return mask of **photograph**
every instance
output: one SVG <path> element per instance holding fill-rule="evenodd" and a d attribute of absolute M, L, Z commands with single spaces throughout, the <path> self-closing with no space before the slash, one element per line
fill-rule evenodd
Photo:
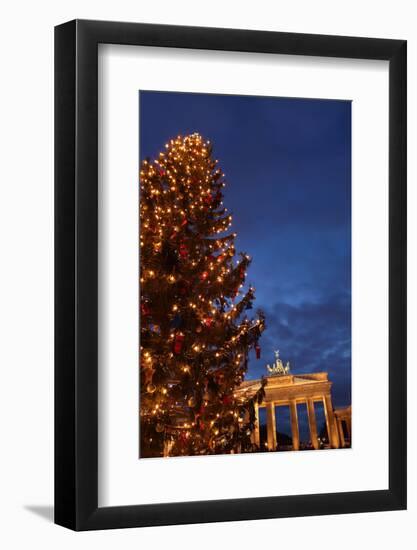
<path fill-rule="evenodd" d="M 4 130 L 2 168 L 2 300 L 2 423 L 0 548 L 58 550 L 124 549 L 212 550 L 213 546 L 255 550 L 264 541 L 297 550 L 360 549 L 368 539 L 381 550 L 416 539 L 417 509 L 416 464 L 417 368 L 417 155 L 416 107 L 417 83 L 417 37 L 416 7 L 410 2 L 349 4 L 342 12 L 327 0 L 288 2 L 186 2 L 19 1 L 3 7 L 2 113 L 0 130 Z"/>
<path fill-rule="evenodd" d="M 139 205 L 140 329 L 139 458 L 351 448 L 351 101 L 148 91 L 139 91 L 139 128 L 140 196 Z"/>

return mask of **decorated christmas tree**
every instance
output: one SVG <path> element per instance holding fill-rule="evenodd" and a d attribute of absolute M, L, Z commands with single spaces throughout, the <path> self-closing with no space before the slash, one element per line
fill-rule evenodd
<path fill-rule="evenodd" d="M 254 451 L 250 436 L 255 422 L 254 403 L 263 399 L 263 382 L 254 396 L 248 400 L 235 393 L 248 369 L 248 353 L 252 347 L 260 358 L 259 338 L 264 328 L 264 316 L 259 310 L 256 319 L 249 319 L 246 311 L 252 309 L 254 287 L 243 288 L 250 257 L 242 252 L 237 257 L 234 244 L 236 233 L 229 233 L 232 219 L 223 205 L 224 175 L 213 158 L 211 145 L 198 134 L 171 139 L 155 161 L 143 160 L 140 174 L 140 453 L 140 457 L 191 455 Z"/>

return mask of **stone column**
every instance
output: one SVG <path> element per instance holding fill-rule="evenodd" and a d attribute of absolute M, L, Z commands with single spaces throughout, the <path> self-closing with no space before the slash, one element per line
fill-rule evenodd
<path fill-rule="evenodd" d="M 292 438 L 293 450 L 299 451 L 299 445 L 300 447 L 299 433 L 298 418 L 297 405 L 295 400 L 291 400 L 290 403 L 291 426 L 292 432 Z"/>
<path fill-rule="evenodd" d="M 275 451 L 277 446 L 276 428 L 275 411 L 275 403 L 267 403 L 266 407 L 267 413 L 267 442 L 269 451 Z"/>
<path fill-rule="evenodd" d="M 333 448 L 339 448 L 339 439 L 335 422 L 333 407 L 330 394 L 325 394 L 323 398 L 327 429 L 329 440 L 330 446 Z"/>
<path fill-rule="evenodd" d="M 345 447 L 345 441 L 342 423 L 342 419 L 338 418 L 336 418 L 337 426 L 338 427 L 339 439 L 341 447 Z"/>
<path fill-rule="evenodd" d="M 313 399 L 307 399 L 307 407 L 309 426 L 310 434 L 310 438 L 314 449 L 319 449 L 319 445 L 318 441 L 316 419 Z"/>
<path fill-rule="evenodd" d="M 257 402 L 254 406 L 255 410 L 255 427 L 251 435 L 251 439 L 253 444 L 257 445 L 259 448 L 260 444 L 260 439 L 259 418 L 259 406 Z"/>

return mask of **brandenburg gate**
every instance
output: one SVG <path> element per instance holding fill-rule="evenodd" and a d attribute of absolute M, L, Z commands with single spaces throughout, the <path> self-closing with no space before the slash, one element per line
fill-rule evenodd
<path fill-rule="evenodd" d="M 315 403 L 323 403 L 329 444 L 331 448 L 345 447 L 346 443 L 341 421 L 346 423 L 348 435 L 350 441 L 350 407 L 339 412 L 334 410 L 331 395 L 332 382 L 328 378 L 328 374 L 323 372 L 308 374 L 291 374 L 288 362 L 285 367 L 279 357 L 279 351 L 275 352 L 276 361 L 273 367 L 267 366 L 269 373 L 263 403 L 255 406 L 256 420 L 256 426 L 252 434 L 252 442 L 260 448 L 259 408 L 266 407 L 267 437 L 266 445 L 269 450 L 277 450 L 277 436 L 275 408 L 279 406 L 289 406 L 290 414 L 293 450 L 300 450 L 300 441 L 297 404 L 306 404 L 311 443 L 314 449 L 319 449 L 319 443 L 315 410 Z M 247 396 L 253 395 L 259 388 L 260 380 L 243 381 L 237 392 Z"/>

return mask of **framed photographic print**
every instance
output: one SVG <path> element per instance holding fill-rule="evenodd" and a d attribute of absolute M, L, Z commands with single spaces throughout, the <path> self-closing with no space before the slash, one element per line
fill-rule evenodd
<path fill-rule="evenodd" d="M 406 41 L 77 20 L 55 27 L 56 280 L 55 445 L 55 522 L 79 531 L 83 530 L 405 509 L 406 505 Z"/>

